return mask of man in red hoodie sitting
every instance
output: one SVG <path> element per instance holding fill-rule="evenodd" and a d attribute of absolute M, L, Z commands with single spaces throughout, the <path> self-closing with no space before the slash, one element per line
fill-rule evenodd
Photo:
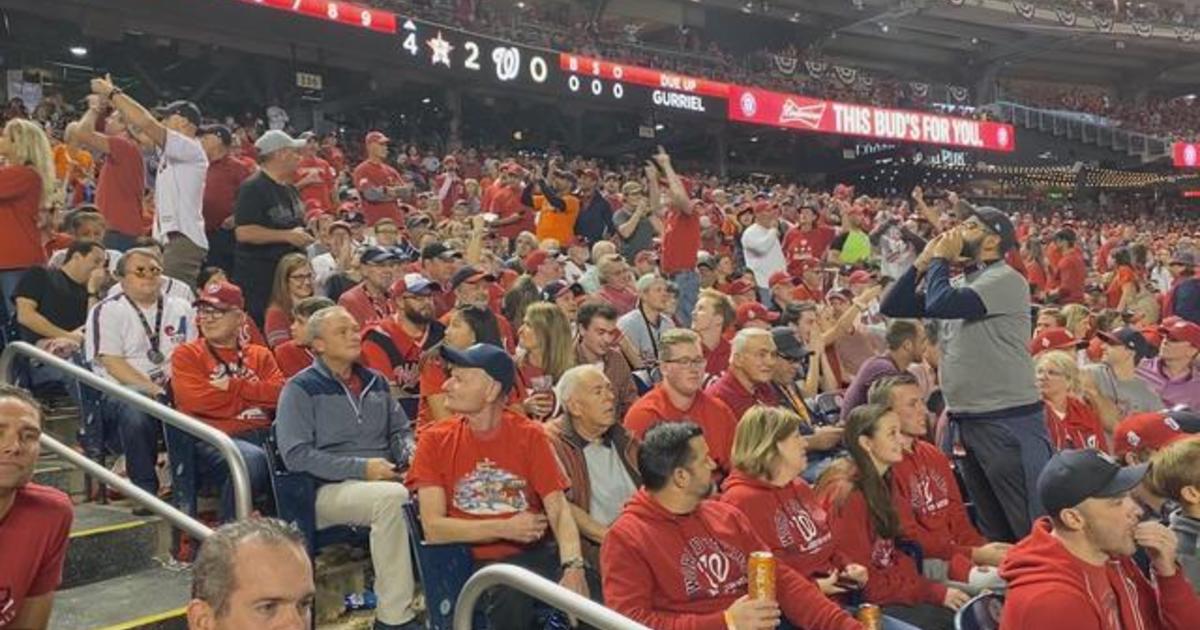
<path fill-rule="evenodd" d="M 999 630 L 1121 630 L 1181 630 L 1195 627 L 1200 615 L 1200 602 L 1176 562 L 1176 538 L 1168 528 L 1156 521 L 1139 522 L 1143 512 L 1129 495 L 1147 473 L 1147 464 L 1122 468 L 1109 456 L 1094 449 L 1061 451 L 1053 456 L 1038 478 L 1038 493 L 1049 516 L 1037 519 L 1030 534 L 1010 551 L 1001 567 L 1001 576 L 1010 584 Z M 1131 558 L 1140 545 L 1150 558 L 1151 578 L 1145 577 Z"/>
<path fill-rule="evenodd" d="M 601 551 L 604 602 L 614 610 L 642 624 L 659 629 L 698 630 L 800 628 L 808 630 L 857 629 L 861 625 L 822 594 L 815 584 L 781 562 L 776 567 L 777 600 L 749 598 L 748 562 L 751 553 L 771 548 L 754 534 L 748 519 L 733 506 L 707 498 L 712 492 L 714 462 L 700 427 L 690 422 L 662 422 L 646 431 L 638 456 L 638 467 L 644 486 L 632 497 L 611 527 Z"/>

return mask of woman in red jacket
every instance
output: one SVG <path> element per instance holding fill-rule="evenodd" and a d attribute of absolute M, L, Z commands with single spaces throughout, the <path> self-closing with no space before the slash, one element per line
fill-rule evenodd
<path fill-rule="evenodd" d="M 903 454 L 898 417 L 880 405 L 864 405 L 854 408 L 846 422 L 844 442 L 851 458 L 837 463 L 824 473 L 818 483 L 818 494 L 830 515 L 832 530 L 838 532 L 836 546 L 849 560 L 866 566 L 871 575 L 864 592 L 866 600 L 883 605 L 888 615 L 925 629 L 953 628 L 954 612 L 970 598 L 965 592 L 930 581 L 922 576 L 912 559 L 897 548 L 902 524 L 892 501 L 887 475 L 891 467 L 902 460 Z"/>
<path fill-rule="evenodd" d="M 60 203 L 62 191 L 56 179 L 50 144 L 45 132 L 38 124 L 25 119 L 13 119 L 6 124 L 0 136 L 0 179 L 0 289 L 8 315 L 14 314 L 13 296 L 18 282 L 27 269 L 47 263 L 47 257 L 42 245 L 42 228 L 54 203 Z"/>
<path fill-rule="evenodd" d="M 796 413 L 776 407 L 754 406 L 738 422 L 732 454 L 734 470 L 722 485 L 720 500 L 736 507 L 747 516 L 757 536 L 767 544 L 777 560 L 815 582 L 825 595 L 845 605 L 852 591 L 858 591 L 869 581 L 869 572 L 863 565 L 854 563 L 838 550 L 828 516 L 811 487 L 799 477 L 807 464 L 805 439 L 799 431 L 803 421 Z M 887 617 L 884 626 L 887 630 L 914 630 L 913 626 Z"/>
<path fill-rule="evenodd" d="M 1056 450 L 1093 448 L 1108 451 L 1107 440 L 1098 415 L 1092 404 L 1078 396 L 1081 390 L 1079 369 L 1075 357 L 1061 350 L 1040 353 L 1036 359 L 1036 382 L 1045 404 L 1045 420 L 1052 444 Z"/>

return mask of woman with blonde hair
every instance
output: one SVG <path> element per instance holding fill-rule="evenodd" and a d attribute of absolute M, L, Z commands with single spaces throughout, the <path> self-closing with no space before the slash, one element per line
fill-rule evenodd
<path fill-rule="evenodd" d="M 47 263 L 47 256 L 42 244 L 43 228 L 53 207 L 61 202 L 62 192 L 56 177 L 50 142 L 44 130 L 37 124 L 25 119 L 13 119 L 8 122 L 0 133 L 0 174 L 0 288 L 9 317 L 14 313 L 13 299 L 17 284 L 27 269 Z"/>
<path fill-rule="evenodd" d="M 292 335 L 293 308 L 299 301 L 314 295 L 314 271 L 307 257 L 300 253 L 288 253 L 281 258 L 275 270 L 269 305 L 264 317 L 264 332 L 268 345 L 273 348 L 291 339 Z"/>
<path fill-rule="evenodd" d="M 1098 414 L 1093 404 L 1083 398 L 1080 371 L 1075 357 L 1064 351 L 1056 350 L 1039 354 L 1036 358 L 1036 382 L 1045 405 L 1045 418 L 1049 435 L 1055 450 L 1094 448 L 1107 451 L 1107 440 Z"/>
<path fill-rule="evenodd" d="M 555 400 L 552 389 L 564 372 L 575 365 L 576 358 L 570 325 L 562 311 L 554 303 L 536 302 L 527 307 L 523 321 L 518 330 L 518 351 L 516 359 L 517 375 L 517 389 L 531 418 L 546 419 L 553 413 Z"/>

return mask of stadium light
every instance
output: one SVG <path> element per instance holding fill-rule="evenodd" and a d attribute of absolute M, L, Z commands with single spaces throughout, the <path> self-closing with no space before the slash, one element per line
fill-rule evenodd
<path fill-rule="evenodd" d="M 86 57 L 88 54 L 88 49 L 83 46 L 75 45 L 77 46 L 72 46 L 68 49 L 71 55 L 78 58 Z"/>

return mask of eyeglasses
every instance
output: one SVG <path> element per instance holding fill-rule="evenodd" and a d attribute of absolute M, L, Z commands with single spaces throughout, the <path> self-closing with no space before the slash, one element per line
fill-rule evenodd
<path fill-rule="evenodd" d="M 312 281 L 315 276 L 311 273 L 301 273 L 289 275 L 289 280 L 304 281 Z"/>
<path fill-rule="evenodd" d="M 227 310 L 211 307 L 203 307 L 196 310 L 197 319 L 218 319 L 234 311 L 231 310 Z"/>
<path fill-rule="evenodd" d="M 158 277 L 162 275 L 162 269 L 158 267 L 137 267 L 129 270 L 129 273 L 139 278 Z"/>
<path fill-rule="evenodd" d="M 691 358 L 681 358 L 662 360 L 661 363 L 672 363 L 681 365 L 688 368 L 698 368 L 706 365 L 707 361 L 704 357 L 693 357 Z"/>

